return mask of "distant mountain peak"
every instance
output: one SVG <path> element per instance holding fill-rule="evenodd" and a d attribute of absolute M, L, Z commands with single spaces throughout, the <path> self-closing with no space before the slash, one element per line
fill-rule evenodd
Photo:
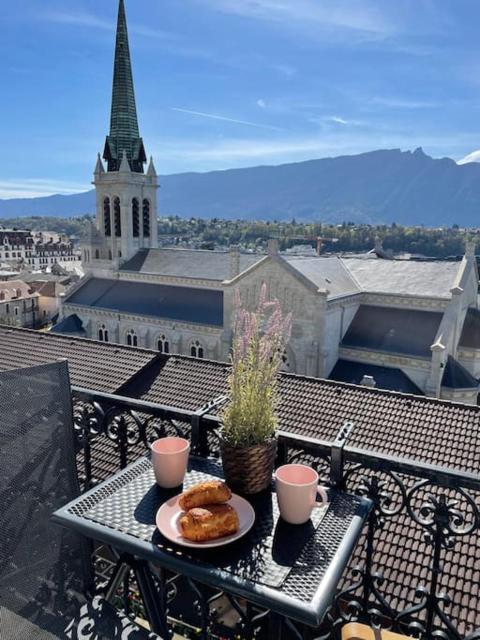
<path fill-rule="evenodd" d="M 377 150 L 356 155 L 333 157 L 272 166 L 263 166 L 202 173 L 185 173 L 161 177 L 162 189 L 159 201 L 159 214 L 187 217 L 263 220 L 277 220 L 320 221 L 330 223 L 347 221 L 375 224 L 396 222 L 403 225 L 450 226 L 455 223 L 464 226 L 477 226 L 480 209 L 480 166 L 474 163 L 468 164 L 468 170 L 448 158 L 433 159 L 419 147 L 413 151 L 394 149 Z M 0 217 L 34 216 L 49 215 L 68 217 L 95 213 L 95 192 L 90 192 L 66 196 L 0 201 Z"/>

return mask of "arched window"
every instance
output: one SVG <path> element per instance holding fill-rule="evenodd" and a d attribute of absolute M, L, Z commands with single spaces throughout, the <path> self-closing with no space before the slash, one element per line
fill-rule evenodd
<path fill-rule="evenodd" d="M 122 233 L 121 224 L 121 213 L 120 198 L 116 197 L 114 200 L 114 221 L 115 237 L 121 237 Z"/>
<path fill-rule="evenodd" d="M 140 206 L 138 198 L 133 198 L 132 203 L 132 221 L 133 237 L 139 237 L 140 233 Z"/>
<path fill-rule="evenodd" d="M 136 331 L 132 329 L 127 333 L 126 340 L 127 345 L 137 347 L 138 345 L 138 338 L 135 332 Z"/>
<path fill-rule="evenodd" d="M 102 324 L 99 329 L 98 333 L 98 337 L 99 341 L 105 342 L 109 342 L 109 339 L 108 330 L 105 325 L 106 324 Z"/>
<path fill-rule="evenodd" d="M 95 251 L 95 259 L 97 259 L 97 261 L 100 257 L 99 251 L 97 248 Z"/>
<path fill-rule="evenodd" d="M 109 249 L 108 253 L 109 259 L 110 260 L 112 260 L 112 251 Z"/>
<path fill-rule="evenodd" d="M 104 200 L 104 230 L 105 236 L 111 237 L 111 213 L 110 200 L 107 196 Z"/>
<path fill-rule="evenodd" d="M 159 352 L 165 354 L 169 354 L 170 352 L 169 346 L 169 342 L 165 335 L 161 335 L 157 342 L 157 348 Z"/>
<path fill-rule="evenodd" d="M 150 237 L 150 204 L 149 200 L 145 199 L 143 201 L 143 237 Z"/>
<path fill-rule="evenodd" d="M 204 348 L 200 341 L 197 340 L 192 342 L 191 347 L 191 356 L 199 359 L 203 359 L 204 357 Z"/>
<path fill-rule="evenodd" d="M 0 301 L 4 301 L 5 299 L 5 293 L 4 291 L 0 291 Z"/>

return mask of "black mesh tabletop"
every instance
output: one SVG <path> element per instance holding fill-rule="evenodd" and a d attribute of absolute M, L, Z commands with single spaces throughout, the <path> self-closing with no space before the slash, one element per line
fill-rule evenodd
<path fill-rule="evenodd" d="M 314 510 L 310 521 L 302 526 L 289 525 L 280 518 L 275 493 L 271 490 L 249 499 L 256 512 L 256 521 L 250 532 L 237 542 L 210 550 L 186 548 L 172 543 L 163 537 L 155 526 L 156 512 L 163 502 L 179 492 L 162 490 L 156 485 L 150 459 L 144 457 L 55 514 L 57 521 L 90 537 L 192 578 L 248 598 L 258 604 L 288 615 L 308 624 L 317 624 L 330 601 L 355 544 L 369 509 L 368 500 L 332 490 L 328 507 Z M 221 465 L 215 460 L 191 457 L 183 488 L 216 477 L 222 477 Z"/>

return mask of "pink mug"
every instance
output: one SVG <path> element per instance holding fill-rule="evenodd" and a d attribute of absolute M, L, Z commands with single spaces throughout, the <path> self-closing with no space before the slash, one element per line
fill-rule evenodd
<path fill-rule="evenodd" d="M 319 477 L 316 471 L 308 466 L 300 464 L 288 464 L 278 468 L 275 475 L 276 481 L 276 490 L 278 503 L 281 516 L 285 521 L 291 524 L 302 524 L 309 521 L 313 508 L 320 507 L 328 502 L 328 496 L 324 488 L 318 486 Z M 317 502 L 317 495 L 321 496 L 323 502 Z"/>
<path fill-rule="evenodd" d="M 190 450 L 190 444 L 188 440 L 178 437 L 166 437 L 154 441 L 151 446 L 151 455 L 152 463 L 157 484 L 163 488 L 174 488 L 179 486 L 183 483 L 188 463 L 188 459 Z"/>

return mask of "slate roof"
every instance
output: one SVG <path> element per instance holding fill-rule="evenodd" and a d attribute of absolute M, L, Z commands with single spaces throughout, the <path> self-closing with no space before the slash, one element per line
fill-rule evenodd
<path fill-rule="evenodd" d="M 467 389 L 478 388 L 479 382 L 467 369 L 451 356 L 449 355 L 442 380 L 442 386 L 447 388 L 460 389 L 462 388 Z"/>
<path fill-rule="evenodd" d="M 27 367 L 65 359 L 68 359 L 71 382 L 73 385 L 108 393 L 113 393 L 156 358 L 155 352 L 71 337 L 0 325 L 0 370 L 7 370 L 19 367 Z"/>
<path fill-rule="evenodd" d="M 90 278 L 65 301 L 70 305 L 80 305 L 137 315 L 151 316 L 184 322 L 217 326 L 223 326 L 223 292 L 216 290 L 208 290 L 151 283 L 94 278 Z"/>
<path fill-rule="evenodd" d="M 459 343 L 460 347 L 476 349 L 480 349 L 480 310 L 472 308 L 469 308 L 466 315 Z"/>
<path fill-rule="evenodd" d="M 378 388 L 418 395 L 424 395 L 422 390 L 400 369 L 339 359 L 329 376 L 328 379 L 360 385 L 364 376 L 372 376 Z"/>
<path fill-rule="evenodd" d="M 407 309 L 400 309 L 361 304 L 342 341 L 342 346 L 368 349 L 422 357 L 431 357 L 430 347 L 434 342 L 442 317 L 442 313 Z"/>
<path fill-rule="evenodd" d="M 348 258 L 344 257 L 342 262 L 364 292 L 427 297 L 446 299 L 451 298 L 450 289 L 454 286 L 461 262 L 435 261 L 383 260 L 368 258 Z"/>
<path fill-rule="evenodd" d="M 77 314 L 71 314 L 52 327 L 51 332 L 57 334 L 76 335 L 80 337 L 86 336 L 86 332 L 83 326 L 82 320 L 78 316 Z"/>
<path fill-rule="evenodd" d="M 231 279 L 230 262 L 230 253 L 226 252 L 199 250 L 160 248 L 162 249 L 140 249 L 130 260 L 125 262 L 120 268 L 121 271 L 189 278 L 210 280 L 219 282 Z M 265 257 L 259 254 L 244 254 L 240 253 L 240 271 L 242 272 Z"/>
<path fill-rule="evenodd" d="M 329 292 L 329 297 L 334 297 L 359 293 L 360 289 L 356 282 L 353 279 L 340 258 L 336 257 L 323 258 L 319 257 L 282 256 L 291 266 L 308 279 L 320 289 L 327 289 Z"/>

